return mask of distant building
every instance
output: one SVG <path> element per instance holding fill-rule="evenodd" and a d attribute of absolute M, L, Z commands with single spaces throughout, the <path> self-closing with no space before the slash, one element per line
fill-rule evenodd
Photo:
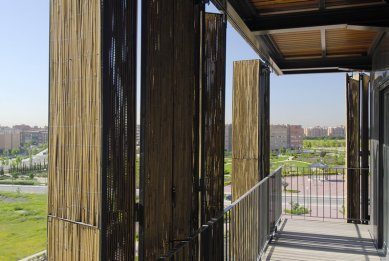
<path fill-rule="evenodd" d="M 13 129 L 17 130 L 21 131 L 20 132 L 33 130 L 34 129 L 30 126 L 25 124 L 21 124 L 19 125 L 15 125 L 14 124 Z"/>
<path fill-rule="evenodd" d="M 24 145 L 27 143 L 36 144 L 43 144 L 48 142 L 48 131 L 44 129 L 40 130 L 35 130 L 25 131 L 21 132 L 21 144 Z"/>
<path fill-rule="evenodd" d="M 17 130 L 12 129 L 8 128 L 9 129 L 2 129 L 0 133 L 0 150 L 8 150 L 16 148 L 19 148 L 21 143 L 21 139 L 20 132 Z"/>
<path fill-rule="evenodd" d="M 232 151 L 232 124 L 229 124 L 225 125 L 225 150 L 228 151 Z"/>
<path fill-rule="evenodd" d="M 328 128 L 326 127 L 315 126 L 317 127 L 313 127 L 305 128 L 304 131 L 304 136 L 309 137 L 324 137 L 328 136 Z"/>
<path fill-rule="evenodd" d="M 328 135 L 329 137 L 333 137 L 344 138 L 345 136 L 345 127 L 343 126 L 340 126 L 336 127 L 329 127 L 328 130 Z"/>
<path fill-rule="evenodd" d="M 140 144 L 140 125 L 136 125 L 136 145 L 139 146 Z"/>
<path fill-rule="evenodd" d="M 288 148 L 295 148 L 295 149 L 303 147 L 304 130 L 301 125 L 288 125 Z"/>
<path fill-rule="evenodd" d="M 278 150 L 283 147 L 286 148 L 288 147 L 288 127 L 285 125 L 270 125 L 270 149 L 273 150 Z"/>

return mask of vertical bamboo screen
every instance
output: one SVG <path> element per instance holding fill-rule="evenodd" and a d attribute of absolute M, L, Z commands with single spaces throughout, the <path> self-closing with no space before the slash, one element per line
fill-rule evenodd
<path fill-rule="evenodd" d="M 132 260 L 134 251 L 134 208 L 135 190 L 134 186 L 135 126 L 135 59 L 136 1 L 129 0 L 117 1 L 113 4 L 109 1 L 95 0 L 52 0 L 50 12 L 50 78 L 49 157 L 48 260 Z"/>
<path fill-rule="evenodd" d="M 204 31 L 203 67 L 204 77 L 204 81 L 202 91 L 202 96 L 204 135 L 203 147 L 204 159 L 203 164 L 204 196 L 204 200 L 202 212 L 202 222 L 203 224 L 219 215 L 223 212 L 224 204 L 224 140 L 225 116 L 225 62 L 226 50 L 225 46 L 226 40 L 226 24 L 224 21 L 224 16 L 220 14 L 213 14 L 207 13 L 205 16 Z M 223 260 L 223 226 L 215 227 L 212 243 L 213 255 L 212 260 Z"/>
<path fill-rule="evenodd" d="M 175 241 L 187 239 L 198 226 L 197 222 L 198 210 L 198 195 L 196 179 L 198 175 L 197 167 L 198 155 L 196 155 L 197 145 L 198 126 L 196 96 L 198 92 L 199 60 L 198 26 L 200 10 L 193 0 L 150 0 L 143 1 L 142 12 L 142 68 L 141 123 L 141 202 L 144 212 L 144 221 L 140 226 L 140 250 L 139 254 L 142 260 L 155 260 L 165 253 L 175 245 Z"/>
<path fill-rule="evenodd" d="M 347 107 L 347 126 L 346 139 L 347 155 L 346 159 L 347 171 L 347 218 L 350 220 L 360 220 L 360 172 L 358 168 L 360 167 L 360 142 L 359 138 L 360 122 L 360 86 L 359 81 L 348 76 L 347 77 L 346 91 Z"/>
<path fill-rule="evenodd" d="M 360 133 L 361 140 L 361 153 L 362 151 L 361 160 L 361 215 L 361 219 L 365 221 L 369 219 L 369 107 L 370 77 L 365 74 L 360 74 L 362 87 L 361 85 L 361 135 Z"/>
<path fill-rule="evenodd" d="M 260 74 L 261 65 L 259 60 L 251 60 L 249 61 L 238 61 L 234 62 L 233 75 L 233 98 L 232 147 L 233 172 L 232 175 L 232 193 L 233 201 L 237 199 L 253 186 L 260 180 L 258 163 L 259 159 L 259 96 Z"/>
<path fill-rule="evenodd" d="M 232 199 L 236 200 L 256 184 L 264 177 L 268 174 L 270 152 L 269 147 L 269 69 L 258 60 L 251 60 L 249 61 L 240 61 L 234 62 L 233 79 L 233 92 L 232 155 L 233 164 L 232 183 Z M 254 242 L 253 233 L 264 235 L 268 235 L 268 217 L 260 214 L 258 211 L 253 210 L 248 213 L 237 211 L 232 212 L 231 219 L 231 247 L 233 258 L 237 260 L 246 260 L 252 254 L 251 250 L 259 247 L 258 242 Z M 268 209 L 266 201 L 261 201 L 260 198 L 268 198 L 268 183 L 261 188 L 255 200 L 260 204 L 266 204 L 266 206 L 257 206 L 259 211 Z M 257 218 L 257 223 L 251 226 L 243 226 L 246 215 Z"/>

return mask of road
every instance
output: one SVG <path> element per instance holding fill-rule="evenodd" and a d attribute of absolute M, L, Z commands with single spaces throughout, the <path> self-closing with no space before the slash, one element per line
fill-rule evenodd
<path fill-rule="evenodd" d="M 47 194 L 47 186 L 42 186 L 16 185 L 4 185 L 0 184 L 0 192 L 15 192 L 28 193 L 43 194 Z"/>

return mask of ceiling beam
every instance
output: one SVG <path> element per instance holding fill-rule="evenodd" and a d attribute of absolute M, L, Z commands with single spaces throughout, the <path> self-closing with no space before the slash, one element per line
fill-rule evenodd
<path fill-rule="evenodd" d="M 384 32 L 389 32 L 389 26 L 387 27 L 362 26 L 354 25 L 341 24 L 338 24 L 334 25 L 317 26 L 307 27 L 302 27 L 292 28 L 282 29 L 272 30 L 256 31 L 252 32 L 256 35 L 266 35 L 270 34 L 289 33 L 303 32 L 312 31 L 316 31 L 324 29 L 324 30 L 337 29 L 359 30 L 365 31 Z"/>
<path fill-rule="evenodd" d="M 259 56 L 259 57 L 271 67 L 277 75 L 282 75 L 282 72 L 276 63 L 272 58 L 268 52 L 269 48 L 266 44 L 255 36 L 249 29 L 241 17 L 230 3 L 228 0 L 225 5 L 221 4 L 221 0 L 212 0 L 212 2 L 217 4 L 218 9 L 226 14 L 228 20 L 232 26 L 253 49 Z"/>
<path fill-rule="evenodd" d="M 279 66 L 284 73 L 288 73 L 297 72 L 301 73 L 304 71 L 320 71 L 322 72 L 330 70 L 349 71 L 353 70 L 364 71 L 370 71 L 372 66 L 372 61 L 371 57 L 366 56 L 344 57 L 328 57 L 323 58 L 305 59 L 292 60 L 288 60 L 278 61 Z"/>
<path fill-rule="evenodd" d="M 246 23 L 251 31 L 268 31 L 295 28 L 313 27 L 322 26 L 337 25 L 341 24 L 361 26 L 384 27 L 389 27 L 389 4 L 383 4 L 381 5 L 377 5 L 364 7 L 360 7 L 337 9 L 327 9 L 314 11 L 275 15 L 262 16 L 258 16 L 254 19 L 247 20 Z"/>

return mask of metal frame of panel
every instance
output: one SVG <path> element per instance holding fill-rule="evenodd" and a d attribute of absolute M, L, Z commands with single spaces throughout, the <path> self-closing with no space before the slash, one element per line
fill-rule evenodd
<path fill-rule="evenodd" d="M 175 246 L 175 242 L 185 240 L 198 228 L 198 185 L 195 180 L 198 175 L 198 144 L 198 107 L 197 103 L 199 83 L 199 24 L 201 4 L 192 1 L 170 0 L 143 1 L 142 12 L 142 61 L 141 84 L 141 155 L 140 174 L 141 178 L 140 201 L 144 219 L 140 224 L 140 241 L 139 256 L 140 260 L 155 260 Z M 196 256 L 195 250 L 191 255 Z"/>

